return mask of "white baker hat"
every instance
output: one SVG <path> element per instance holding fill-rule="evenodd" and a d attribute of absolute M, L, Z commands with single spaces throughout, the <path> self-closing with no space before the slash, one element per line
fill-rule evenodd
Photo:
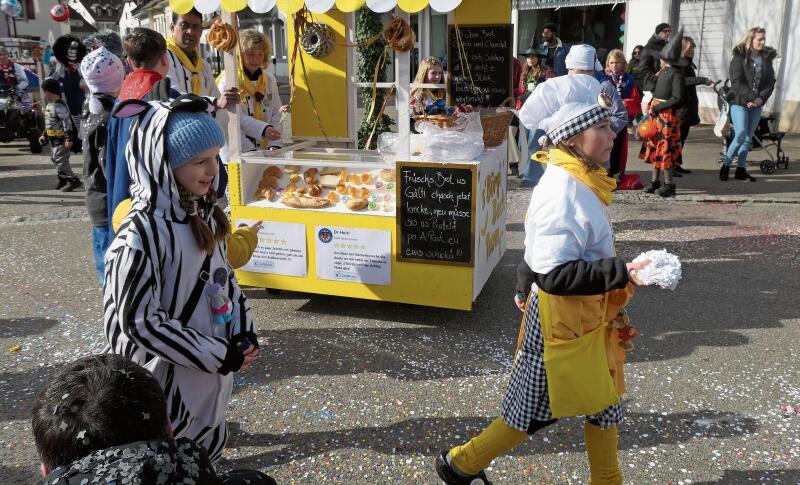
<path fill-rule="evenodd" d="M 589 70 L 599 71 L 603 70 L 602 66 L 597 59 L 596 55 L 596 51 L 592 46 L 585 44 L 572 45 L 565 59 L 565 64 L 567 69 Z"/>
<path fill-rule="evenodd" d="M 538 86 L 526 102 L 520 113 L 520 119 L 528 129 L 540 129 L 546 132 L 546 139 L 539 142 L 544 146 L 550 143 L 556 144 L 589 128 L 610 115 L 609 109 L 612 105 L 612 101 L 608 95 L 602 92 L 600 83 L 590 75 L 568 75 L 550 79 Z"/>

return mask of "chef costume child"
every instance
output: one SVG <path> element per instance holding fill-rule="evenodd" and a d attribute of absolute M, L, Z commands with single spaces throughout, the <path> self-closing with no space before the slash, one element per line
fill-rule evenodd
<path fill-rule="evenodd" d="M 601 85 L 588 76 L 564 76 L 549 80 L 537 87 L 528 102 L 540 104 L 544 117 L 535 125 L 547 133 L 542 146 L 555 146 L 548 152 L 536 152 L 534 160 L 550 165 L 533 192 L 526 219 L 525 261 L 534 273 L 534 281 L 526 305 L 510 380 L 503 401 L 501 414 L 482 433 L 465 444 L 440 453 L 436 460 L 437 473 L 446 484 L 489 484 L 483 469 L 496 457 L 513 449 L 535 432 L 567 416 L 586 416 L 584 430 L 592 484 L 620 484 L 623 478 L 617 460 L 617 426 L 624 418 L 620 398 L 625 389 L 622 369 L 625 351 L 630 343 L 621 341 L 622 332 L 609 327 L 627 326 L 628 321 L 622 309 L 633 292 L 629 272 L 644 266 L 629 264 L 615 256 L 613 232 L 607 212 L 616 183 L 601 166 L 612 149 L 614 135 L 609 122 L 611 100 L 601 92 Z"/>

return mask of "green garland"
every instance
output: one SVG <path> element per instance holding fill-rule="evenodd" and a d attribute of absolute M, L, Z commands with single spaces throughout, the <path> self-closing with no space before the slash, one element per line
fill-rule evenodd
<path fill-rule="evenodd" d="M 373 101 L 371 88 L 363 88 L 359 90 L 362 103 L 365 110 L 364 118 L 360 124 L 358 132 L 358 147 L 366 149 L 376 149 L 378 136 L 382 133 L 389 131 L 394 122 L 388 115 L 384 114 L 378 119 L 377 115 L 385 99 L 385 92 L 379 88 L 376 92 L 374 117 L 371 121 L 367 119 Z M 376 65 L 379 61 L 385 47 L 385 41 L 381 36 L 379 40 L 365 47 L 358 47 L 357 78 L 359 82 L 372 82 Z M 364 42 L 383 31 L 384 27 L 381 22 L 379 15 L 367 8 L 362 8 L 357 12 L 356 23 L 356 43 Z M 378 82 L 386 82 L 385 69 L 378 74 Z M 365 146 L 375 124 L 377 124 L 370 146 Z"/>

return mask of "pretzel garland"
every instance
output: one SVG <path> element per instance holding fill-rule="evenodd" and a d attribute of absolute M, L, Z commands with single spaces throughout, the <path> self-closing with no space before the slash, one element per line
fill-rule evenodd
<path fill-rule="evenodd" d="M 221 18 L 215 19 L 210 28 L 207 38 L 210 45 L 216 49 L 223 51 L 229 51 L 237 45 L 238 41 L 238 35 L 235 28 L 230 24 L 224 22 Z"/>

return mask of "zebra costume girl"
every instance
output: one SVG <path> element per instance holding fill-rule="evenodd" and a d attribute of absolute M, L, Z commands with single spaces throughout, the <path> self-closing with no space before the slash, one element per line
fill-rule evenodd
<path fill-rule="evenodd" d="M 227 439 L 225 412 L 232 390 L 232 372 L 241 368 L 243 356 L 239 346 L 245 338 L 258 347 L 246 298 L 238 286 L 226 256 L 226 243 L 220 242 L 209 255 L 198 247 L 189 224 L 190 217 L 181 205 L 178 187 L 168 160 L 168 119 L 178 111 L 200 112 L 210 107 L 206 100 L 189 95 L 180 97 L 171 103 L 130 100 L 121 103 L 114 112 L 117 117 L 139 116 L 134 123 L 126 150 L 131 181 L 132 209 L 122 224 L 106 255 L 104 304 L 108 351 L 123 355 L 150 370 L 164 389 L 175 438 L 187 437 L 206 447 L 213 462 L 219 459 Z M 212 308 L 207 301 L 206 290 L 209 284 L 218 284 L 231 303 L 232 318 L 227 324 L 212 323 Z M 204 215 L 213 233 L 216 225 L 211 215 Z M 218 176 L 212 184 L 216 190 Z"/>

